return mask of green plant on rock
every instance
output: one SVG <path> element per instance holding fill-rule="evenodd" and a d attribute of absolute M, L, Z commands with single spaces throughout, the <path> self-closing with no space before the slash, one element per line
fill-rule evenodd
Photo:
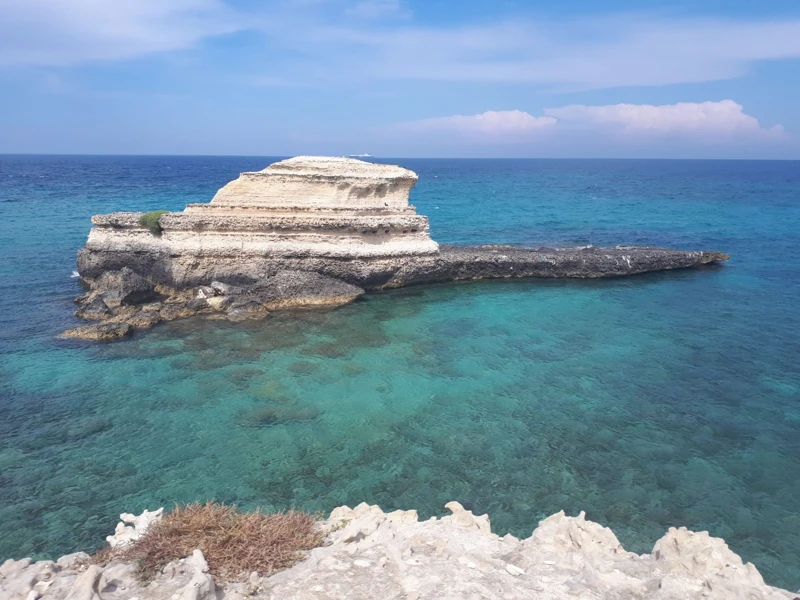
<path fill-rule="evenodd" d="M 161 216 L 169 212 L 166 210 L 158 210 L 154 211 L 148 212 L 139 217 L 139 224 L 145 227 L 154 235 L 160 235 L 162 228 L 159 220 Z"/>

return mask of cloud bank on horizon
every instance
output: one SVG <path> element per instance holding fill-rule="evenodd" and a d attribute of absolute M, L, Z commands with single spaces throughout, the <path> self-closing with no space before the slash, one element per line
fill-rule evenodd
<path fill-rule="evenodd" d="M 627 0 L 598 4 L 577 0 L 564 7 L 534 0 L 523 8 L 470 1 L 430 3 L 418 0 L 91 0 L 7 0 L 0 4 L 0 110 L 0 152 L 73 152 L 250 154 L 345 153 L 364 151 L 382 155 L 641 156 L 799 157 L 797 99 L 800 95 L 800 7 L 789 0 L 775 0 L 767 11 L 744 2 L 676 2 L 669 11 L 631 11 Z"/>
<path fill-rule="evenodd" d="M 688 103 L 683 102 L 670 105 L 645 105 L 623 104 L 600 106 L 573 105 L 544 109 L 545 116 L 534 116 L 521 110 L 491 111 L 469 116 L 458 115 L 425 119 L 399 125 L 397 130 L 418 133 L 437 133 L 445 132 L 503 142 L 522 141 L 532 136 L 547 136 L 562 126 L 582 127 L 595 133 L 604 131 L 626 136 L 671 136 L 694 139 L 702 143 L 715 143 L 728 142 L 737 137 L 744 139 L 781 139 L 786 133 L 782 125 L 763 128 L 757 119 L 743 112 L 743 107 L 730 99 L 716 102 Z"/>

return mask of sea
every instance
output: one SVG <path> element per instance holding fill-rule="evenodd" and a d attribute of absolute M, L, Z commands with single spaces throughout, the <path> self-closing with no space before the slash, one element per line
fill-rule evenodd
<path fill-rule="evenodd" d="M 78 325 L 72 300 L 84 290 L 74 272 L 76 252 L 86 241 L 92 214 L 126 210 L 180 210 L 189 202 L 208 202 L 218 188 L 244 171 L 261 170 L 275 157 L 0 156 L 0 558 L 47 558 L 99 548 L 123 513 L 209 500 L 268 510 L 301 509 L 324 514 L 340 504 L 377 503 L 385 510 L 417 508 L 422 519 L 447 513 L 443 504 L 455 499 L 477 514 L 489 513 L 494 533 L 528 537 L 541 519 L 561 510 L 610 526 L 627 550 L 646 553 L 669 527 L 683 526 L 724 538 L 733 550 L 756 565 L 770 585 L 800 588 L 800 161 L 380 159 L 415 170 L 420 178 L 410 200 L 430 220 L 431 234 L 440 243 L 540 246 L 651 245 L 730 252 L 728 264 L 607 280 L 502 280 L 433 285 L 375 293 L 338 309 L 274 313 L 264 321 L 231 322 L 198 318 L 164 324 L 119 343 L 95 344 L 55 339 L 62 330 Z"/>

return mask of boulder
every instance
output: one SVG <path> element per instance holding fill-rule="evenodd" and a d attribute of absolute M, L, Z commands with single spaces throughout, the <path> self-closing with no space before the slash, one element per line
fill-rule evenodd
<path fill-rule="evenodd" d="M 186 303 L 186 307 L 197 311 L 209 308 L 208 298 L 202 297 L 198 297 Z"/>
<path fill-rule="evenodd" d="M 216 297 L 206 299 L 206 304 L 211 308 L 215 310 L 221 310 L 224 304 L 228 297 L 220 296 L 214 296 Z"/>
<path fill-rule="evenodd" d="M 240 292 L 240 288 L 222 282 L 216 281 L 211 281 L 210 287 L 219 295 L 227 296 L 236 294 Z"/>
<path fill-rule="evenodd" d="M 217 291 L 214 287 L 210 286 L 201 286 L 196 288 L 194 294 L 196 299 L 206 299 L 217 295 Z"/>
<path fill-rule="evenodd" d="M 158 311 L 154 310 L 140 310 L 135 313 L 126 317 L 124 322 L 128 323 L 137 329 L 146 329 L 151 328 L 161 321 L 161 317 Z"/>
<path fill-rule="evenodd" d="M 77 317 L 88 320 L 104 320 L 113 316 L 112 312 L 100 296 L 92 295 L 84 299 L 75 314 Z"/>
<path fill-rule="evenodd" d="M 104 322 L 102 323 L 87 325 L 68 330 L 61 334 L 60 338 L 80 339 L 94 341 L 112 341 L 120 339 L 133 333 L 133 328 L 129 323 L 112 322 L 114 323 Z"/>
<path fill-rule="evenodd" d="M 170 303 L 164 305 L 159 312 L 161 319 L 167 321 L 189 317 L 195 315 L 197 311 L 183 303 Z"/>
<path fill-rule="evenodd" d="M 293 270 L 283 270 L 259 282 L 249 290 L 257 299 L 269 309 L 345 304 L 351 302 L 364 293 L 363 289 L 345 282 L 316 272 Z"/>
<path fill-rule="evenodd" d="M 259 318 L 267 315 L 267 309 L 263 304 L 255 298 L 247 297 L 236 298 L 232 297 L 232 301 L 227 306 L 227 315 L 235 319 Z"/>
<path fill-rule="evenodd" d="M 138 304 L 151 299 L 156 295 L 154 285 L 128 267 L 124 267 L 116 271 L 106 271 L 96 279 L 92 287 L 94 292 L 98 294 L 109 308 L 114 308 L 124 304 Z"/>

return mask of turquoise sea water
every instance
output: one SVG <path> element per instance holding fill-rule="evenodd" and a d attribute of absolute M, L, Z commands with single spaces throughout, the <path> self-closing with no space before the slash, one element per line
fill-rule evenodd
<path fill-rule="evenodd" d="M 563 508 L 612 527 L 626 548 L 645 553 L 669 526 L 685 526 L 723 537 L 772 584 L 800 588 L 800 162 L 477 160 L 396 160 L 421 174 L 411 198 L 440 242 L 557 245 L 647 244 L 728 251 L 734 258 L 723 267 L 602 281 L 499 281 L 430 286 L 375 294 L 337 310 L 277 314 L 262 322 L 186 321 L 167 324 L 120 344 L 98 345 L 58 341 L 53 336 L 76 322 L 72 300 L 81 290 L 71 273 L 92 214 L 117 210 L 181 209 L 186 202 L 203 202 L 240 171 L 260 169 L 272 158 L 19 157 L 0 156 L 0 435 L 0 559 L 30 555 L 48 557 L 99 546 L 121 513 L 209 498 L 277 510 L 292 506 L 321 511 L 365 501 L 390 509 L 418 508 L 423 516 L 444 513 L 443 503 L 455 499 L 478 513 L 489 512 L 495 532 L 528 536 L 540 519 Z"/>

